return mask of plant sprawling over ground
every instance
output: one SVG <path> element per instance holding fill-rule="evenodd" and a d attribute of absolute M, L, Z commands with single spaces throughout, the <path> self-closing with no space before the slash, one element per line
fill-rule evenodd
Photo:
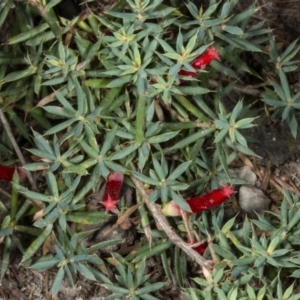
<path fill-rule="evenodd" d="M 207 1 L 201 6 L 192 2 L 135 0 L 119 1 L 113 10 L 101 14 L 88 9 L 72 19 L 62 17 L 58 8 L 60 0 L 26 2 L 6 0 L 0 2 L 0 23 L 2 44 L 0 48 L 0 116 L 2 122 L 0 152 L 2 164 L 19 166 L 13 177 L 15 168 L 0 167 L 0 179 L 14 181 L 11 194 L 7 195 L 10 205 L 0 202 L 1 219 L 0 240 L 2 250 L 1 277 L 5 276 L 9 264 L 11 247 L 15 245 L 22 255 L 22 264 L 39 271 L 56 267 L 57 271 L 51 291 L 56 296 L 65 275 L 73 285 L 75 275 L 80 274 L 101 284 L 113 294 L 106 299 L 126 298 L 131 299 L 156 299 L 166 284 L 162 282 L 150 283 L 145 261 L 152 256 L 160 256 L 166 280 L 181 287 L 187 299 L 299 299 L 299 294 L 292 296 L 295 280 L 300 277 L 299 227 L 300 213 L 298 196 L 285 190 L 277 210 L 253 219 L 235 217 L 227 219 L 223 208 L 209 209 L 225 201 L 242 181 L 229 175 L 229 166 L 242 155 L 253 156 L 244 130 L 255 126 L 257 117 L 267 115 L 287 123 L 293 138 L 297 136 L 297 111 L 300 107 L 300 93 L 295 93 L 288 83 L 288 74 L 298 67 L 293 59 L 299 49 L 295 42 L 279 54 L 271 30 L 265 27 L 263 22 L 253 22 L 252 17 L 258 8 L 253 5 L 243 11 L 236 10 L 237 0 Z M 87 237 L 92 233 L 84 226 L 105 223 L 112 214 L 117 215 L 117 226 L 128 220 L 133 223 L 137 234 L 134 250 L 122 255 L 117 252 L 102 256 L 100 249 L 121 244 L 123 239 L 110 239 L 87 244 Z M 248 76 L 257 84 L 265 85 L 265 92 L 243 98 L 251 89 L 240 90 L 240 98 L 232 97 L 238 79 Z M 258 71 L 246 63 L 253 53 L 269 60 L 269 75 L 275 80 L 264 82 Z M 153 218 L 164 218 L 155 203 L 165 207 L 171 203 L 175 204 L 178 217 L 171 218 L 173 235 L 164 226 L 166 219 L 162 219 L 162 227 L 156 227 Z M 189 274 L 187 256 L 198 255 L 198 274 Z M 86 201 L 92 192 L 97 196 L 98 208 L 89 209 Z M 116 278 L 110 278 L 106 270 L 108 265 L 116 269 Z M 30 244 L 24 243 L 19 233 L 30 235 Z M 210 190 L 210 196 L 193 198 Z M 208 197 L 216 202 L 208 205 Z M 26 169 L 28 181 L 24 181 Z"/>

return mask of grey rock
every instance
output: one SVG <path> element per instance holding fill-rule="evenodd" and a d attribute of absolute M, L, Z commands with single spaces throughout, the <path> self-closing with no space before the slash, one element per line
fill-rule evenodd
<path fill-rule="evenodd" d="M 264 211 L 268 210 L 271 203 L 271 199 L 266 196 L 261 189 L 258 188 L 254 186 L 249 185 L 245 185 L 240 187 L 238 196 L 241 209 L 253 216 L 257 215 L 254 213 L 262 214 L 265 212 Z"/>
<path fill-rule="evenodd" d="M 255 185 L 257 180 L 257 176 L 256 175 L 251 169 L 249 166 L 244 166 L 240 168 L 229 169 L 229 173 L 231 176 L 232 177 L 242 179 L 246 181 L 249 185 Z"/>

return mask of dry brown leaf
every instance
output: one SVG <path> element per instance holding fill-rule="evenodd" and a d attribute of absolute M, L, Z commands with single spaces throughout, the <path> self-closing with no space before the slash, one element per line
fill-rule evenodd
<path fill-rule="evenodd" d="M 42 209 L 41 209 L 35 213 L 33 217 L 33 221 L 36 221 L 42 218 L 43 217 L 44 209 L 43 207 Z"/>
<path fill-rule="evenodd" d="M 42 248 L 42 252 L 44 256 L 49 252 L 54 252 L 55 244 L 55 236 L 53 232 L 46 238 L 46 239 L 44 243 Z"/>

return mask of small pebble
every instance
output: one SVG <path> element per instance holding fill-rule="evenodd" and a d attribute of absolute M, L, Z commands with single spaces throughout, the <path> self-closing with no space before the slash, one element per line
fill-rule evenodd
<path fill-rule="evenodd" d="M 231 176 L 237 178 L 245 180 L 249 185 L 255 185 L 257 180 L 257 176 L 256 175 L 251 169 L 249 166 L 242 166 L 244 167 L 231 169 L 230 168 L 229 172 Z"/>
<path fill-rule="evenodd" d="M 264 211 L 268 210 L 271 203 L 271 199 L 266 196 L 261 189 L 258 188 L 254 186 L 249 185 L 245 185 L 240 187 L 239 192 L 238 199 L 239 197 L 239 205 L 241 209 L 253 216 L 257 215 L 255 213 L 263 214 L 265 212 Z"/>

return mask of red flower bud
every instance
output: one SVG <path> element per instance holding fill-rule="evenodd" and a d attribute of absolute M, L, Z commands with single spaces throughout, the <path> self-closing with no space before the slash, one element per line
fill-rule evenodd
<path fill-rule="evenodd" d="M 115 208 L 115 207 L 119 200 L 119 197 L 121 190 L 123 182 L 123 178 L 124 178 L 123 174 L 115 172 L 111 172 L 108 176 L 103 198 L 101 202 L 101 204 L 105 207 L 105 211 L 107 212 Z"/>
<path fill-rule="evenodd" d="M 208 243 L 206 242 L 204 242 L 199 245 L 193 248 L 194 250 L 198 252 L 201 256 L 203 255 L 208 245 Z"/>
<path fill-rule="evenodd" d="M 197 73 L 195 72 L 183 70 L 180 70 L 178 73 L 179 75 L 192 77 L 196 77 L 197 75 Z M 184 82 L 186 80 L 180 79 L 180 82 Z"/>
<path fill-rule="evenodd" d="M 193 249 L 201 255 L 203 255 L 208 245 L 208 243 L 206 241 L 198 242 L 194 240 L 191 240 L 188 236 L 187 241 L 187 243 L 191 245 Z M 197 246 L 192 246 L 195 245 Z"/>
<path fill-rule="evenodd" d="M 234 193 L 234 191 L 231 186 L 224 186 L 224 187 L 217 189 L 214 190 L 206 194 L 191 198 L 185 201 L 189 204 L 192 213 L 198 213 L 212 208 L 222 204 L 230 195 Z M 172 201 L 168 203 L 167 203 L 162 210 L 163 213 L 168 216 L 180 216 L 181 214 L 179 206 L 173 201 Z"/>
<path fill-rule="evenodd" d="M 14 172 L 17 171 L 19 176 L 19 181 L 23 182 L 26 178 L 26 173 L 24 169 L 20 167 L 16 167 L 4 166 L 0 165 L 0 180 L 8 181 L 12 181 Z"/>
<path fill-rule="evenodd" d="M 197 57 L 191 64 L 192 67 L 196 69 L 203 69 L 210 64 L 212 60 L 216 59 L 219 60 L 219 53 L 213 46 L 209 48 L 205 52 Z M 197 73 L 195 72 L 183 70 L 181 70 L 177 73 L 180 75 L 194 77 L 198 76 L 197 75 Z M 180 80 L 181 83 L 185 81 L 184 80 Z"/>
<path fill-rule="evenodd" d="M 205 241 L 203 242 L 199 245 L 195 247 L 192 248 L 202 256 L 204 253 L 208 245 L 209 244 Z"/>

